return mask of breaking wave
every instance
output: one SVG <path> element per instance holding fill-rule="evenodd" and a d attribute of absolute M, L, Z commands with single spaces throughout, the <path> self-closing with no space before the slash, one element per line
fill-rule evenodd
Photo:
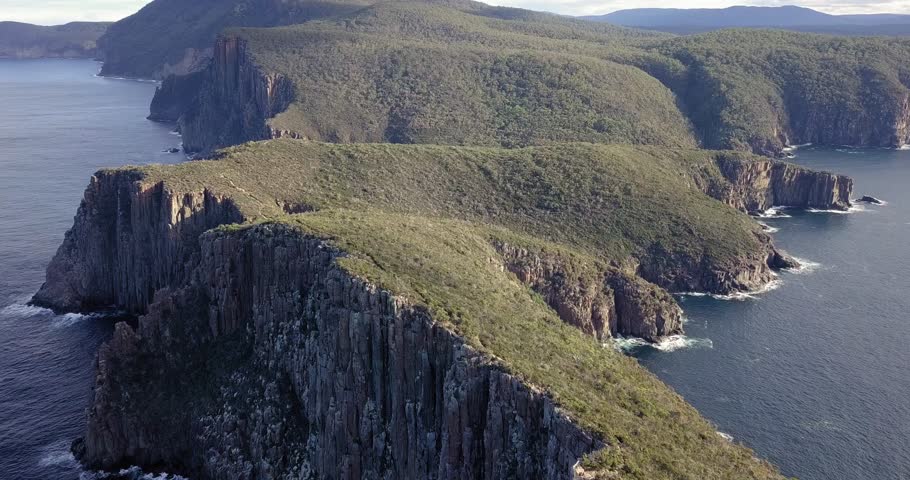
<path fill-rule="evenodd" d="M 806 274 L 811 273 L 817 270 L 823 266 L 819 263 L 815 262 L 805 259 L 797 257 L 792 257 L 797 263 L 798 261 L 799 266 L 792 268 L 785 269 L 786 272 L 797 274 Z"/>
<path fill-rule="evenodd" d="M 760 213 L 756 216 L 759 218 L 791 218 L 791 216 L 782 212 L 789 207 L 781 206 L 774 206 Z"/>
<path fill-rule="evenodd" d="M 104 472 L 82 472 L 80 475 L 80 480 L 190 480 L 185 477 L 173 474 L 163 473 L 146 473 L 138 467 L 133 466 L 127 469 L 123 469 L 116 473 Z"/>
<path fill-rule="evenodd" d="M 735 292 L 728 294 L 714 294 L 702 292 L 684 292 L 674 293 L 674 295 L 685 297 L 705 297 L 709 296 L 715 300 L 732 301 L 757 300 L 759 295 L 775 290 L 781 287 L 783 283 L 780 279 L 775 279 L 758 289 L 752 291 L 740 292 Z"/>
<path fill-rule="evenodd" d="M 98 314 L 86 315 L 74 313 L 66 313 L 68 314 L 61 315 L 54 318 L 52 325 L 55 328 L 64 328 L 72 326 L 86 319 L 100 317 Z"/>
<path fill-rule="evenodd" d="M 41 315 L 53 315 L 53 311 L 41 307 L 20 303 L 16 303 L 7 306 L 0 310 L 0 314 L 19 317 L 33 317 Z"/>
<path fill-rule="evenodd" d="M 20 303 L 16 303 L 7 306 L 0 310 L 0 315 L 19 318 L 47 317 L 52 318 L 51 325 L 54 328 L 67 328 L 87 319 L 100 318 L 110 314 L 117 315 L 119 313 L 93 313 L 89 314 L 69 313 L 58 315 L 51 310 L 46 308 Z"/>
<path fill-rule="evenodd" d="M 780 228 L 776 227 L 773 227 L 764 222 L 759 221 L 758 224 L 760 225 L 764 232 L 771 234 L 776 233 L 780 231 Z"/>
<path fill-rule="evenodd" d="M 78 463 L 69 448 L 69 442 L 62 441 L 53 444 L 46 447 L 41 457 L 38 461 L 38 465 L 43 468 L 52 467 L 77 467 Z"/>
<path fill-rule="evenodd" d="M 692 348 L 713 348 L 713 342 L 709 339 L 690 338 L 684 335 L 671 335 L 656 343 L 652 343 L 640 338 L 634 337 L 619 337 L 612 339 L 613 346 L 618 350 L 628 353 L 643 348 L 650 348 L 664 352 L 671 352 L 683 349 Z"/>
<path fill-rule="evenodd" d="M 842 214 L 846 214 L 862 212 L 868 211 L 864 205 L 852 205 L 849 209 L 845 210 L 821 209 L 807 209 L 808 212 L 813 213 L 819 213 Z"/>
<path fill-rule="evenodd" d="M 734 438 L 732 435 L 719 431 L 717 431 L 717 435 L 729 442 L 733 442 Z"/>
<path fill-rule="evenodd" d="M 757 300 L 759 295 L 775 290 L 781 287 L 783 283 L 781 280 L 773 280 L 760 288 L 752 291 L 740 292 L 736 292 L 729 294 L 712 294 L 711 297 L 718 300 L 733 301 Z"/>

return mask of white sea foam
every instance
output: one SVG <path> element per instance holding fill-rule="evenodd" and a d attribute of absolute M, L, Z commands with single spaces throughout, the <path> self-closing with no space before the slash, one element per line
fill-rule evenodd
<path fill-rule="evenodd" d="M 51 326 L 54 328 L 66 328 L 74 325 L 86 319 L 103 317 L 104 313 L 83 314 L 73 313 L 69 313 L 61 315 L 56 315 L 52 310 L 41 307 L 29 305 L 22 303 L 16 303 L 3 308 L 0 312 L 2 315 L 21 318 L 44 317 L 52 317 Z"/>
<path fill-rule="evenodd" d="M 134 466 L 129 468 L 120 470 L 117 474 L 119 478 L 128 478 L 134 480 L 190 480 L 186 478 L 178 475 L 163 473 L 145 473 L 138 467 Z M 80 475 L 80 480 L 102 480 L 109 479 L 111 474 L 107 472 L 82 472 Z"/>
<path fill-rule="evenodd" d="M 865 212 L 870 211 L 865 208 L 865 205 L 858 204 L 856 205 L 852 205 L 849 209 L 845 210 L 823 209 L 807 209 L 808 212 L 813 213 L 840 214 L 849 214 L 854 213 Z"/>
<path fill-rule="evenodd" d="M 629 352 L 637 350 L 641 348 L 652 348 L 659 351 L 666 352 L 672 352 L 683 349 L 690 348 L 713 348 L 713 342 L 709 339 L 705 339 L 691 338 L 684 335 L 672 335 L 662 339 L 660 342 L 652 343 L 640 338 L 634 337 L 619 337 L 612 339 L 612 345 L 618 350 L 625 352 Z"/>
<path fill-rule="evenodd" d="M 672 295 L 684 297 L 705 297 L 709 296 L 713 299 L 727 301 L 734 301 L 755 300 L 759 299 L 759 295 L 778 289 L 782 286 L 783 281 L 778 279 L 778 274 L 771 272 L 775 279 L 758 289 L 752 291 L 740 292 L 736 292 L 728 294 L 715 294 L 703 292 L 677 292 Z"/>
<path fill-rule="evenodd" d="M 774 206 L 756 215 L 760 218 L 790 218 L 791 216 L 782 212 L 789 207 L 781 206 Z"/>
<path fill-rule="evenodd" d="M 734 438 L 732 435 L 722 432 L 718 431 L 717 433 L 720 437 L 729 442 L 733 442 Z"/>
<path fill-rule="evenodd" d="M 44 308 L 22 303 L 16 303 L 7 306 L 0 310 L 0 314 L 11 316 L 24 317 L 32 317 L 40 315 L 50 315 L 54 313 L 51 310 Z"/>
<path fill-rule="evenodd" d="M 52 323 L 53 328 L 66 328 L 74 325 L 86 319 L 101 316 L 99 315 L 86 315 L 75 313 L 69 313 L 55 317 Z"/>
<path fill-rule="evenodd" d="M 690 338 L 684 335 L 672 335 L 662 340 L 661 342 L 650 345 L 656 349 L 665 352 L 671 352 L 682 349 L 691 348 L 713 348 L 713 342 L 709 339 Z"/>
<path fill-rule="evenodd" d="M 38 465 L 45 468 L 55 466 L 70 466 L 74 467 L 78 464 L 70 449 L 70 442 L 66 441 L 60 441 L 45 447 L 43 452 L 38 461 Z"/>
<path fill-rule="evenodd" d="M 729 294 L 722 295 L 720 294 L 712 294 L 711 297 L 718 300 L 733 301 L 758 300 L 760 295 L 775 290 L 781 287 L 783 282 L 780 280 L 773 280 L 764 286 L 756 290 L 744 292 L 736 292 Z"/>
<path fill-rule="evenodd" d="M 800 265 L 794 268 L 789 268 L 785 270 L 790 273 L 799 274 L 806 274 L 811 273 L 817 270 L 823 266 L 819 263 L 815 262 L 805 259 L 797 257 L 791 257 Z"/>
<path fill-rule="evenodd" d="M 771 234 L 776 233 L 780 231 L 780 228 L 776 227 L 773 227 L 768 224 L 764 222 L 758 221 L 757 223 L 761 226 L 764 232 Z"/>
<path fill-rule="evenodd" d="M 910 151 L 910 144 L 906 144 L 898 147 L 897 150 L 906 151 Z"/>

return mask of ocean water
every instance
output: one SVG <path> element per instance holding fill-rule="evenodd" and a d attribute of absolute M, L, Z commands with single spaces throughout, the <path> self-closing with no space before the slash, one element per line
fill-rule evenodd
<path fill-rule="evenodd" d="M 112 333 L 109 319 L 72 315 L 57 316 L 48 311 L 23 305 L 42 283 L 45 268 L 72 222 L 75 210 L 92 173 L 101 167 L 183 160 L 182 156 L 163 153 L 164 149 L 177 146 L 181 140 L 170 132 L 171 128 L 144 120 L 155 84 L 97 78 L 98 63 L 80 60 L 26 61 L 0 59 L 0 478 L 23 480 L 79 479 L 79 471 L 68 452 L 69 442 L 81 434 L 93 379 L 93 358 L 98 345 Z"/>
<path fill-rule="evenodd" d="M 778 289 L 733 300 L 696 297 L 680 298 L 688 316 L 687 333 L 656 348 L 640 345 L 632 350 L 639 360 L 687 398 L 722 431 L 783 468 L 784 473 L 808 480 L 905 480 L 910 478 L 910 259 L 910 188 L 910 153 L 884 150 L 798 151 L 797 163 L 852 175 L 858 182 L 858 194 L 867 193 L 886 199 L 890 204 L 848 214 L 783 211 L 782 218 L 761 219 L 775 229 L 776 242 L 794 255 L 815 262 L 802 272 L 782 273 Z M 0 61 L 0 479 L 78 479 L 81 473 L 68 451 L 70 441 L 81 434 L 92 382 L 94 352 L 112 331 L 111 319 L 57 314 L 23 305 L 43 281 L 44 269 L 70 224 L 90 174 L 102 166 L 182 161 L 182 157 L 161 152 L 180 143 L 167 127 L 144 120 L 154 84 L 96 78 L 97 64 L 87 61 Z"/>
<path fill-rule="evenodd" d="M 662 350 L 643 346 L 633 350 L 639 361 L 675 389 L 724 432 L 779 466 L 785 474 L 805 480 L 910 480 L 910 249 L 910 151 L 840 149 L 836 151 L 798 150 L 795 162 L 809 167 L 848 174 L 857 181 L 857 195 L 869 194 L 889 202 L 884 206 L 868 206 L 849 214 L 782 210 L 780 216 L 761 220 L 775 229 L 776 244 L 791 254 L 805 260 L 808 267 L 799 272 L 783 272 L 775 290 L 737 300 L 721 300 L 708 297 L 681 297 L 688 320 L 686 339 L 677 339 Z"/>

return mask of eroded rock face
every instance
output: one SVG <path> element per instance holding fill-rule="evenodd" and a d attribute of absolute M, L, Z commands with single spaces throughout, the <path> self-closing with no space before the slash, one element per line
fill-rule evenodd
<path fill-rule="evenodd" d="M 213 479 L 276 478 L 569 478 L 579 456 L 603 446 L 560 413 L 547 396 L 522 383 L 418 308 L 343 272 L 335 262 L 343 254 L 321 241 L 277 225 L 209 231 L 215 226 L 246 221 L 230 199 L 208 191 L 176 191 L 166 184 L 146 182 L 136 171 L 102 171 L 93 177 L 70 232 L 48 269 L 47 281 L 33 301 L 60 310 L 85 310 L 111 306 L 142 315 L 136 328 L 120 324 L 111 342 L 99 351 L 96 385 L 85 438 L 74 449 L 91 467 L 113 469 L 130 463 Z M 572 282 L 558 261 L 501 245 L 503 266 L 544 296 L 565 321 L 601 338 L 618 333 L 655 339 L 681 330 L 680 311 L 659 282 L 649 279 L 699 278 L 696 270 L 679 273 L 657 265 L 606 269 L 588 282 Z M 785 259 L 772 249 L 755 253 L 755 272 L 711 270 L 721 278 L 762 278 L 769 267 L 779 266 Z"/>
<path fill-rule="evenodd" d="M 729 181 L 729 185 L 713 185 L 706 189 L 706 193 L 738 209 L 751 213 L 762 212 L 774 206 L 785 206 L 805 208 L 847 210 L 850 206 L 850 200 L 853 188 L 853 182 L 850 178 L 825 172 L 816 172 L 790 164 L 771 160 L 746 162 L 729 156 L 720 155 L 717 160 L 717 164 L 725 178 Z"/>
<path fill-rule="evenodd" d="M 116 468 L 127 463 L 162 465 L 200 478 L 223 479 L 282 478 L 416 478 L 439 479 L 482 478 L 570 478 L 577 459 L 602 445 L 562 415 L 547 396 L 531 389 L 468 346 L 456 335 L 433 322 L 428 313 L 345 273 L 334 262 L 341 253 L 320 241 L 279 226 L 261 226 L 241 232 L 204 234 L 201 243 L 201 262 L 191 285 L 178 291 L 161 292 L 135 331 L 121 323 L 112 341 L 101 350 L 94 398 L 81 459 L 92 467 Z M 173 409 L 157 405 L 158 391 L 168 392 Z"/>
<path fill-rule="evenodd" d="M 121 308 L 133 313 L 143 313 L 159 289 L 184 283 L 198 263 L 198 238 L 200 234 L 219 225 L 242 221 L 242 217 L 231 201 L 208 191 L 173 192 L 160 183 L 150 185 L 142 182 L 137 173 L 129 171 L 102 171 L 93 176 L 76 215 L 73 228 L 67 232 L 63 243 L 48 267 L 46 281 L 31 302 L 60 311 L 87 311 L 109 307 Z"/>
<path fill-rule="evenodd" d="M 206 77 L 207 72 L 203 70 L 183 75 L 172 75 L 167 77 L 157 89 L 150 106 L 150 114 L 148 118 L 153 121 L 173 123 L 178 122 L 188 106 L 192 104 Z"/>
<path fill-rule="evenodd" d="M 238 37 L 220 37 L 216 43 L 212 62 L 208 69 L 187 79 L 171 81 L 177 87 L 172 90 L 160 90 L 155 100 L 160 104 L 173 105 L 178 111 L 181 104 L 186 106 L 180 113 L 179 127 L 183 135 L 184 147 L 188 153 L 209 153 L 219 148 L 257 140 L 269 139 L 279 135 L 267 125 L 268 119 L 287 109 L 294 99 L 295 89 L 291 81 L 278 74 L 263 72 L 253 61 L 246 42 Z M 199 83 L 193 89 L 196 76 L 200 76 Z M 184 97 L 191 96 L 193 101 L 187 104 Z"/>
<path fill-rule="evenodd" d="M 502 255 L 507 269 L 516 275 L 518 279 L 543 297 L 558 314 L 563 321 L 603 341 L 616 335 L 640 337 L 652 341 L 659 341 L 662 337 L 682 333 L 682 311 L 672 296 L 662 289 L 632 274 L 625 273 L 615 268 L 606 268 L 588 278 L 573 275 L 567 263 L 555 255 L 542 256 L 516 246 L 500 243 L 495 246 Z"/>

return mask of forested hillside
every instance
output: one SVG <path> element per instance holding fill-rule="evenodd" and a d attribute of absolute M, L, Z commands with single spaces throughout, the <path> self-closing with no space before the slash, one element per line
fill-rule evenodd
<path fill-rule="evenodd" d="M 313 19 L 351 11 L 369 2 L 369 0 L 344 0 L 339 2 L 312 0 L 155 0 L 133 15 L 114 24 L 99 41 L 105 62 L 102 74 L 109 75 L 161 79 L 171 74 L 184 74 L 203 68 L 211 57 L 212 47 L 217 35 L 226 28 L 238 26 L 264 27 L 293 24 Z"/>
<path fill-rule="evenodd" d="M 0 22 L 0 58 L 92 58 L 98 55 L 97 40 L 108 29 L 109 23 L 76 22 L 57 26 L 43 26 L 14 22 Z"/>
<path fill-rule="evenodd" d="M 649 57 L 639 65 L 659 78 L 677 94 L 689 118 L 698 129 L 702 144 L 708 148 L 751 149 L 759 153 L 775 154 L 788 144 L 857 145 L 861 146 L 892 147 L 910 143 L 910 68 L 904 60 L 910 53 L 910 39 L 836 37 L 775 31 L 745 30 L 727 30 L 665 41 L 649 50 L 657 55 Z"/>
<path fill-rule="evenodd" d="M 688 37 L 675 37 L 520 10 L 472 4 L 386 2 L 337 17 L 280 28 L 227 30 L 211 68 L 189 81 L 171 80 L 158 96 L 152 118 L 181 121 L 189 151 L 204 152 L 245 141 L 284 136 L 334 142 L 438 143 L 519 146 L 576 141 L 726 148 L 778 156 L 788 144 L 858 145 L 892 147 L 910 142 L 910 112 L 907 68 L 901 61 L 910 54 L 910 40 L 879 38 L 846 38 L 776 31 L 746 30 L 716 32 Z"/>

